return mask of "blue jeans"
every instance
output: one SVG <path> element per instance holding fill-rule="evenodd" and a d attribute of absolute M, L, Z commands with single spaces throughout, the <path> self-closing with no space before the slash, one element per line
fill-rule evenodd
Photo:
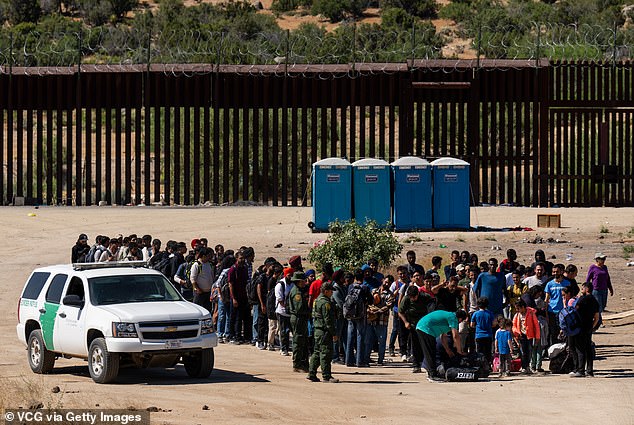
<path fill-rule="evenodd" d="M 365 363 L 369 363 L 370 358 L 370 354 L 374 345 L 377 340 L 378 342 L 378 363 L 383 363 L 386 349 L 387 331 L 387 325 L 368 325 L 366 328 Z"/>
<path fill-rule="evenodd" d="M 607 304 L 608 291 L 609 290 L 606 289 L 602 290 L 593 290 L 592 293 L 599 305 L 599 313 L 603 312 Z"/>
<path fill-rule="evenodd" d="M 358 320 L 348 320 L 346 355 L 346 365 L 351 365 L 356 364 L 357 367 L 364 364 L 365 356 L 366 324 L 364 319 Z M 356 359 L 355 356 L 355 347 L 356 349 Z"/>
<path fill-rule="evenodd" d="M 218 337 L 229 337 L 232 333 L 230 330 L 230 319 L 232 306 L 232 302 L 225 303 L 220 299 L 218 299 L 218 323 L 217 327 Z"/>
<path fill-rule="evenodd" d="M 257 326 L 259 314 L 259 310 L 258 305 L 253 305 L 251 306 L 252 310 L 252 341 L 250 342 L 257 342 L 258 330 Z"/>

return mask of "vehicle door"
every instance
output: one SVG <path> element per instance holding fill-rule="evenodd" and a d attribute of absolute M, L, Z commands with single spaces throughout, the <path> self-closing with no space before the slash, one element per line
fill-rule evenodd
<path fill-rule="evenodd" d="M 57 313 L 58 318 L 56 334 L 59 339 L 59 350 L 65 354 L 77 356 L 87 356 L 87 352 L 85 332 L 86 302 L 86 289 L 83 280 L 77 276 L 72 276 L 63 295 L 61 304 Z M 77 295 L 83 302 L 83 306 L 73 306 L 64 304 L 63 299 L 69 295 Z"/>
<path fill-rule="evenodd" d="M 57 330 L 57 316 L 61 300 L 61 296 L 68 278 L 68 274 L 56 274 L 52 279 L 50 284 L 46 292 L 44 302 L 44 307 L 40 311 L 40 323 L 44 342 L 48 350 L 59 352 Z"/>

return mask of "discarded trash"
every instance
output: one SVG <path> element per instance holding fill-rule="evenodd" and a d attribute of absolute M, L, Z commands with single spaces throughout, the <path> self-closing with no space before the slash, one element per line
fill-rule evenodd
<path fill-rule="evenodd" d="M 447 246 L 446 245 L 441 243 L 439 246 L 439 248 L 447 248 Z"/>
<path fill-rule="evenodd" d="M 30 213 L 29 212 L 28 217 L 36 217 L 36 214 L 34 213 Z"/>
<path fill-rule="evenodd" d="M 567 253 L 566 256 L 566 260 L 568 261 L 572 261 L 573 259 L 573 254 L 571 253 Z"/>
<path fill-rule="evenodd" d="M 626 266 L 631 267 L 633 267 L 634 265 L 634 261 L 626 263 Z"/>

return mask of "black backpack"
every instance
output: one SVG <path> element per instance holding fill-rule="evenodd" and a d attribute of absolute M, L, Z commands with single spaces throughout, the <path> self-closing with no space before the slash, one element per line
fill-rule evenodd
<path fill-rule="evenodd" d="M 169 279 L 171 279 L 171 276 L 169 276 L 170 261 L 170 257 L 167 252 L 163 252 L 157 254 L 150 259 L 150 264 L 153 269 L 160 272 Z M 158 257 L 155 261 L 155 257 Z"/>
<path fill-rule="evenodd" d="M 356 285 L 349 290 L 344 302 L 343 307 L 343 316 L 348 320 L 356 320 L 361 319 L 364 315 L 364 301 L 362 298 L 362 286 Z"/>
<path fill-rule="evenodd" d="M 262 272 L 256 272 L 256 273 L 246 287 L 248 302 L 252 305 L 258 305 L 260 302 L 258 295 L 258 284 L 263 283 L 263 280 L 267 277 L 266 273 Z"/>
<path fill-rule="evenodd" d="M 267 317 L 271 320 L 277 320 L 276 312 L 276 308 L 277 302 L 276 304 L 275 286 L 273 286 L 273 288 L 268 292 L 266 300 Z"/>

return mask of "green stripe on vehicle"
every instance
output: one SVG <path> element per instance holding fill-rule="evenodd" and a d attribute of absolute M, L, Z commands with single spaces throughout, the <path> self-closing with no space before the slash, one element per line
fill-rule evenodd
<path fill-rule="evenodd" d="M 40 315 L 40 323 L 42 328 L 42 332 L 45 345 L 48 350 L 53 351 L 54 349 L 53 338 L 55 321 L 58 309 L 59 309 L 59 304 L 45 302 L 44 307 L 45 313 Z"/>

